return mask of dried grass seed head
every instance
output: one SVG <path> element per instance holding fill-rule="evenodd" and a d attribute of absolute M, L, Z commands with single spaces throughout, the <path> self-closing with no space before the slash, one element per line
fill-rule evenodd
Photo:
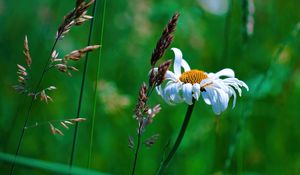
<path fill-rule="evenodd" d="M 147 87 L 145 83 L 143 83 L 139 91 L 139 95 L 137 104 L 134 110 L 135 115 L 136 119 L 140 120 L 143 117 L 144 109 L 147 108 L 146 104 L 148 99 L 147 94 Z"/>
<path fill-rule="evenodd" d="M 166 72 L 167 72 L 172 62 L 172 60 L 167 60 L 167 61 L 163 63 L 158 67 L 158 71 L 156 83 L 156 86 L 158 86 L 164 81 Z"/>
<path fill-rule="evenodd" d="M 75 9 L 70 12 L 65 16 L 63 21 L 59 28 L 58 29 L 56 36 L 57 38 L 62 39 L 64 35 L 68 33 L 70 30 L 72 26 L 81 24 L 90 18 L 85 17 L 81 17 L 85 15 L 87 10 L 94 2 L 94 0 L 90 0 L 87 4 L 84 0 L 77 0 L 76 3 Z"/>
<path fill-rule="evenodd" d="M 88 46 L 84 48 L 77 50 L 75 50 L 68 54 L 63 58 L 68 59 L 75 61 L 77 61 L 81 58 L 87 53 L 95 50 L 96 49 L 97 49 L 101 46 L 99 45 L 91 45 L 93 46 Z"/>
<path fill-rule="evenodd" d="M 179 13 L 175 13 L 169 21 L 167 25 L 164 29 L 160 38 L 157 43 L 155 48 L 152 54 L 151 61 L 151 66 L 154 67 L 157 61 L 164 55 L 165 51 L 170 45 L 173 40 L 173 35 L 171 34 L 175 31 L 177 23 L 179 17 Z"/>
<path fill-rule="evenodd" d="M 30 67 L 32 63 L 32 61 L 29 50 L 28 41 L 27 37 L 25 34 L 24 45 L 24 51 L 23 52 L 25 56 L 25 60 L 28 67 Z"/>

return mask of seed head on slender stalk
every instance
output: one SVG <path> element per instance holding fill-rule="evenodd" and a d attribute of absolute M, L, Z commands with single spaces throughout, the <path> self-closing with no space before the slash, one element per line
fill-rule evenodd
<path fill-rule="evenodd" d="M 167 25 L 164 29 L 160 38 L 158 41 L 154 50 L 151 57 L 151 66 L 154 67 L 157 61 L 164 55 L 165 51 L 170 45 L 174 38 L 173 33 L 175 30 L 179 16 L 179 13 L 175 13 L 169 21 Z"/>
<path fill-rule="evenodd" d="M 152 67 L 149 76 L 149 88 L 144 82 L 139 91 L 138 101 L 136 106 L 134 110 L 135 117 L 138 122 L 137 137 L 137 146 L 136 146 L 134 159 L 132 171 L 132 175 L 136 174 L 135 173 L 138 156 L 139 151 L 141 144 L 142 134 L 147 126 L 152 123 L 154 116 L 159 113 L 161 109 L 159 105 L 157 105 L 151 109 L 147 103 L 148 100 L 152 92 L 156 86 L 161 84 L 164 81 L 166 73 L 171 64 L 170 60 L 164 62 L 164 63 L 160 64 L 157 70 L 153 69 L 158 60 L 164 55 L 165 51 L 170 45 L 174 38 L 172 33 L 174 32 L 178 21 L 179 13 L 175 13 L 169 21 L 167 25 L 164 29 L 161 36 L 158 41 L 154 50 L 151 57 L 150 63 Z M 147 146 L 152 146 L 156 141 L 159 135 L 155 134 L 143 143 Z M 129 147 L 133 149 L 134 147 L 134 142 L 133 137 L 129 137 Z"/>
<path fill-rule="evenodd" d="M 28 41 L 27 36 L 25 36 L 24 43 L 24 49 L 23 53 L 24 53 L 27 66 L 30 67 L 32 63 L 32 61 L 29 50 Z"/>
<path fill-rule="evenodd" d="M 149 86 L 158 86 L 162 83 L 165 78 L 165 75 L 170 66 L 172 62 L 171 60 L 168 60 L 163 63 L 159 65 L 158 70 L 156 71 L 153 69 L 152 68 L 150 74 L 149 79 Z"/>

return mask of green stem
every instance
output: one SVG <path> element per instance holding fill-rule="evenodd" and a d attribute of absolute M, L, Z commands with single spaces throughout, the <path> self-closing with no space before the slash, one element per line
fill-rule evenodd
<path fill-rule="evenodd" d="M 142 133 L 141 129 L 143 125 L 143 120 L 140 124 L 139 128 L 138 129 L 138 136 L 137 147 L 135 153 L 134 162 L 133 164 L 132 175 L 136 174 L 135 173 L 136 165 L 137 163 L 138 155 L 140 147 L 141 141 L 141 131 Z"/>
<path fill-rule="evenodd" d="M 77 113 L 76 118 L 79 118 L 80 115 L 82 102 L 84 89 L 86 75 L 89 55 L 89 53 L 87 53 L 85 57 L 84 67 L 83 72 L 82 78 L 80 91 L 78 105 L 77 109 Z M 70 170 L 70 174 L 71 173 L 73 164 L 74 157 L 76 145 L 78 129 L 78 123 L 75 124 L 73 139 L 72 146 L 72 147 L 69 164 L 71 172 Z M 94 18 L 91 19 L 89 34 L 87 45 L 90 45 L 91 43 L 92 36 L 94 23 Z M 96 10 L 96 8 L 97 0 L 95 0 L 94 4 L 93 5 L 93 9 L 92 16 L 95 16 Z"/>
<path fill-rule="evenodd" d="M 104 0 L 103 7 L 102 21 L 101 30 L 100 43 L 101 47 L 99 48 L 98 67 L 97 66 L 96 80 L 94 88 L 94 95 L 93 108 L 92 123 L 90 133 L 91 133 L 90 136 L 89 154 L 88 159 L 88 169 L 89 169 L 91 165 L 92 153 L 93 142 L 94 132 L 95 118 L 96 112 L 96 108 L 97 102 L 98 92 L 97 88 L 100 75 L 100 66 L 102 54 L 103 42 L 103 38 L 104 28 L 105 18 L 106 4 L 106 0 Z"/>
<path fill-rule="evenodd" d="M 21 129 L 21 134 L 19 139 L 17 149 L 15 153 L 15 159 L 18 156 L 20 149 L 24 136 L 27 124 L 29 120 L 29 119 L 32 109 L 35 98 L 36 97 L 32 97 L 32 98 L 30 102 L 29 106 L 25 119 L 22 130 Z M 44 66 L 44 68 L 39 80 L 35 88 L 34 92 L 35 94 L 38 92 L 38 88 L 39 89 L 46 72 L 47 72 L 47 68 L 49 64 L 51 59 L 51 55 L 55 48 L 57 44 L 59 38 L 61 34 L 62 33 L 60 33 L 54 42 L 54 43 L 50 52 L 50 58 L 49 58 Z M 12 175 L 14 173 L 15 165 L 15 161 L 13 161 L 12 166 L 10 171 L 10 175 Z"/>
<path fill-rule="evenodd" d="M 195 100 L 193 100 L 193 104 L 188 106 L 186 114 L 180 131 L 177 137 L 176 141 L 167 157 L 161 164 L 161 165 L 158 170 L 156 174 L 159 175 L 163 174 L 163 173 L 169 164 L 169 163 L 172 159 L 177 150 L 180 145 L 186 131 L 186 129 L 190 120 L 193 110 L 195 102 Z"/>

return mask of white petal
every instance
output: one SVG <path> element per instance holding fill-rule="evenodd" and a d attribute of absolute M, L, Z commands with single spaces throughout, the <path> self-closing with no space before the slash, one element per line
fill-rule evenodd
<path fill-rule="evenodd" d="M 182 59 L 181 64 L 181 65 L 184 69 L 184 72 L 190 71 L 191 70 L 189 65 L 188 64 L 185 59 Z"/>
<path fill-rule="evenodd" d="M 197 83 L 196 82 L 193 86 L 193 96 L 197 101 L 199 99 L 200 95 L 200 85 Z"/>
<path fill-rule="evenodd" d="M 178 79 L 173 72 L 172 72 L 168 70 L 165 75 L 165 78 L 168 79 L 175 81 L 178 81 Z"/>
<path fill-rule="evenodd" d="M 218 104 L 218 94 L 216 90 L 212 88 L 206 88 L 206 91 L 211 103 L 214 113 L 218 115 L 221 113 L 221 107 L 219 102 Z"/>
<path fill-rule="evenodd" d="M 183 97 L 186 103 L 190 105 L 192 104 L 192 97 L 193 99 L 192 94 L 192 88 L 193 86 L 191 84 L 187 83 L 188 84 L 184 84 L 183 87 L 182 92 L 183 90 Z"/>
<path fill-rule="evenodd" d="M 249 86 L 248 88 L 247 84 L 242 81 L 239 82 L 241 82 L 243 87 L 245 87 L 248 92 L 249 90 Z"/>
<path fill-rule="evenodd" d="M 166 102 L 167 103 L 171 105 L 172 105 L 172 102 L 171 104 L 170 99 L 166 93 L 166 89 L 168 86 L 165 87 L 165 89 L 163 89 L 160 85 L 157 89 L 157 91 L 160 93 L 158 94 L 162 96 L 162 97 Z"/>
<path fill-rule="evenodd" d="M 232 109 L 235 107 L 236 103 L 236 93 L 234 89 L 230 86 L 228 86 L 232 95 L 233 95 L 233 104 Z"/>
<path fill-rule="evenodd" d="M 224 81 L 220 79 L 216 79 L 214 80 L 213 80 L 211 85 L 209 86 L 213 86 L 213 87 L 221 89 L 225 91 L 226 92 L 230 91 L 228 89 L 228 85 L 227 85 L 223 82 Z"/>
<path fill-rule="evenodd" d="M 207 92 L 203 91 L 205 92 L 202 92 L 202 96 L 204 101 L 205 101 L 206 104 L 211 105 L 211 102 Z"/>
<path fill-rule="evenodd" d="M 180 103 L 184 100 L 183 99 L 180 94 L 179 91 L 183 88 L 181 86 L 183 85 L 179 82 L 180 83 L 176 83 L 173 87 L 172 90 L 172 94 L 174 94 L 175 95 L 173 101 L 176 103 Z"/>
<path fill-rule="evenodd" d="M 182 57 L 182 53 L 179 49 L 175 48 L 171 48 L 171 49 L 174 53 L 175 57 L 174 64 L 174 72 L 177 77 L 179 77 L 181 74 L 181 67 Z"/>
<path fill-rule="evenodd" d="M 172 88 L 173 88 L 175 84 L 173 83 L 170 84 L 166 86 L 164 92 L 165 90 L 165 94 L 168 101 L 172 100 L 173 98 L 174 100 L 174 96 L 176 95 L 172 94 Z"/>
<path fill-rule="evenodd" d="M 223 112 L 226 108 L 227 110 L 229 100 L 229 96 L 226 92 L 221 89 L 215 89 L 217 90 L 219 95 L 218 100 L 218 101 L 220 104 L 221 108 L 221 112 Z"/>
<path fill-rule="evenodd" d="M 216 102 L 215 100 L 213 104 L 212 102 L 212 106 L 214 113 L 218 115 L 226 109 L 228 105 L 228 102 L 229 98 L 227 94 L 221 89 L 213 89 L 216 93 Z"/>
<path fill-rule="evenodd" d="M 205 102 L 209 105 L 211 105 L 215 103 L 216 101 L 216 95 L 217 95 L 215 91 L 211 87 L 207 86 L 206 88 L 205 86 L 205 90 L 206 91 L 202 92 L 202 96 Z"/>
<path fill-rule="evenodd" d="M 215 73 L 211 73 L 210 72 L 209 77 L 214 78 L 218 78 L 222 76 L 230 77 L 234 77 L 235 75 L 234 71 L 232 69 L 226 68 L 224 69 L 223 69 L 220 71 L 214 74 Z"/>

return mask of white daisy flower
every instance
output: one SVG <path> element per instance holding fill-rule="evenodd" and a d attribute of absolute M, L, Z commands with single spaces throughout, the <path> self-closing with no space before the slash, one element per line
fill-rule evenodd
<path fill-rule="evenodd" d="M 173 105 L 178 103 L 185 102 L 190 105 L 193 103 L 193 99 L 198 100 L 201 94 L 203 99 L 205 103 L 212 106 L 214 113 L 218 115 L 222 112 L 227 109 L 229 100 L 232 95 L 233 97 L 233 108 L 235 107 L 236 99 L 236 90 L 240 97 L 242 92 L 241 87 L 245 87 L 248 92 L 249 89 L 247 85 L 242 81 L 235 78 L 234 70 L 227 68 L 222 70 L 216 73 L 207 73 L 201 70 L 191 69 L 187 62 L 183 59 L 182 52 L 176 48 L 171 48 L 175 55 L 174 66 L 174 72 L 168 71 L 166 73 L 165 78 L 167 82 L 165 86 L 159 85 L 156 89 L 159 95 L 169 104 Z M 181 68 L 183 68 L 184 72 L 181 72 Z M 223 79 L 220 77 L 227 77 Z M 157 71 L 157 68 L 153 69 Z"/>

